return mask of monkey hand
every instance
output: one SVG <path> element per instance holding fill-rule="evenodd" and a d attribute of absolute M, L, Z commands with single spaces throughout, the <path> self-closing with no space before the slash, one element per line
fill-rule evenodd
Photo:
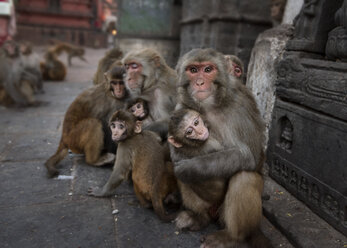
<path fill-rule="evenodd" d="M 107 197 L 111 195 L 113 194 L 109 194 L 106 192 L 104 192 L 104 189 L 100 187 L 89 187 L 88 190 L 88 194 L 89 196 L 100 197 Z"/>
<path fill-rule="evenodd" d="M 235 146 L 235 147 L 216 152 L 211 153 L 204 155 L 198 156 L 191 159 L 182 160 L 178 162 L 175 162 L 174 170 L 176 177 L 184 183 L 195 183 L 206 180 L 216 177 L 223 178 L 229 178 L 239 171 L 243 170 L 252 171 L 256 170 L 256 166 L 254 158 L 252 154 L 250 153 L 241 152 L 239 148 Z"/>

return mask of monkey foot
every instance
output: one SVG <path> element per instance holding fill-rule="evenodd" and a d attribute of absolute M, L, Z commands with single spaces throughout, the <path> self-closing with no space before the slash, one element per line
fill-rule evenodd
<path fill-rule="evenodd" d="M 102 166 L 106 164 L 109 164 L 114 162 L 116 156 L 114 155 L 116 154 L 111 153 L 107 153 L 103 155 L 102 155 L 97 162 L 93 163 L 94 166 Z"/>
<path fill-rule="evenodd" d="M 241 247 L 239 248 L 246 247 L 250 247 L 246 245 L 248 244 L 236 242 L 232 240 L 230 234 L 225 230 L 221 230 L 205 236 L 201 238 L 201 240 L 202 244 L 201 244 L 200 248 L 212 248 L 217 247 L 221 248 L 232 247 Z"/>
<path fill-rule="evenodd" d="M 99 187 L 89 187 L 88 190 L 88 194 L 89 196 L 100 197 L 104 197 L 103 189 Z"/>
<path fill-rule="evenodd" d="M 176 226 L 177 228 L 182 229 L 188 229 L 191 231 L 197 231 L 202 229 L 206 224 L 203 224 L 203 222 L 198 220 L 195 216 L 191 211 L 184 211 L 180 212 L 175 220 Z"/>

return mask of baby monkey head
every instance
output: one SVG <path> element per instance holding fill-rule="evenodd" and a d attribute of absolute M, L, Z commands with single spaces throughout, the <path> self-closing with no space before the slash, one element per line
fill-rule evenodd
<path fill-rule="evenodd" d="M 138 121 L 135 116 L 128 112 L 123 110 L 120 110 L 115 112 L 112 116 L 109 121 L 109 125 L 112 133 L 112 140 L 115 142 L 119 142 L 131 137 L 135 135 L 136 134 L 141 133 L 142 130 L 141 121 Z"/>

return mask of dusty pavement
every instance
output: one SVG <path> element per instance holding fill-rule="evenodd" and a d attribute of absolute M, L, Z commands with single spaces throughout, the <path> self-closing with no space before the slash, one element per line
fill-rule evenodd
<path fill-rule="evenodd" d="M 98 168 L 86 165 L 82 155 L 69 155 L 62 162 L 60 168 L 62 179 L 47 179 L 44 161 L 55 152 L 60 138 L 64 114 L 68 106 L 79 93 L 92 85 L 91 81 L 98 61 L 106 50 L 87 49 L 86 55 L 88 63 L 74 59 L 64 82 L 45 82 L 44 87 L 45 93 L 38 96 L 39 100 L 47 102 L 44 106 L 22 109 L 7 109 L 0 106 L 0 247 L 23 247 L 27 248 L 48 247 L 118 247 L 122 248 L 133 247 L 199 247 L 199 240 L 202 235 L 216 229 L 217 225 L 211 225 L 202 232 L 183 232 L 176 230 L 173 223 L 161 223 L 152 210 L 140 208 L 130 185 L 125 182 L 120 186 L 115 197 L 107 198 L 93 198 L 86 195 L 88 187 L 105 183 L 112 169 L 111 167 Z M 268 179 L 267 189 L 270 199 L 265 203 L 267 216 L 277 224 L 276 228 L 264 218 L 262 228 L 275 247 L 293 247 L 279 231 L 291 230 L 289 237 L 296 247 L 347 247 L 346 237 L 331 229 L 328 225 L 324 226 L 332 236 L 332 242 L 319 240 L 320 234 L 314 232 L 319 242 L 306 240 L 312 236 L 304 234 L 304 240 L 297 237 L 301 231 L 289 217 L 285 201 L 290 196 L 284 190 Z M 118 214 L 112 214 L 113 210 L 118 210 Z M 291 229 L 285 226 L 291 223 Z"/>

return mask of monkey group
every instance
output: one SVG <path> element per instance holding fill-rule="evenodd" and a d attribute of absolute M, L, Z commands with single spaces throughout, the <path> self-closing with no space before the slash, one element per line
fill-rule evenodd
<path fill-rule="evenodd" d="M 152 207 L 162 221 L 174 221 L 176 228 L 193 231 L 201 230 L 213 221 L 218 221 L 222 229 L 203 237 L 201 247 L 272 247 L 270 242 L 261 231 L 263 178 L 262 167 L 265 160 L 264 147 L 264 125 L 252 94 L 245 86 L 245 75 L 243 63 L 238 57 L 231 55 L 224 55 L 213 49 L 194 49 L 180 57 L 175 70 L 169 67 L 162 56 L 155 50 L 149 48 L 127 52 L 124 57 L 118 49 L 108 52 L 100 61 L 94 77 L 94 86 L 82 92 L 70 105 L 65 115 L 61 139 L 57 151 L 45 164 L 50 178 L 59 174 L 57 165 L 69 151 L 84 154 L 86 163 L 95 166 L 113 163 L 113 170 L 104 186 L 87 188 L 88 195 L 96 197 L 108 197 L 116 193 L 118 186 L 125 180 L 131 178 L 135 194 L 141 206 L 147 208 Z M 168 213 L 167 206 L 170 202 L 180 206 L 174 213 Z"/>

